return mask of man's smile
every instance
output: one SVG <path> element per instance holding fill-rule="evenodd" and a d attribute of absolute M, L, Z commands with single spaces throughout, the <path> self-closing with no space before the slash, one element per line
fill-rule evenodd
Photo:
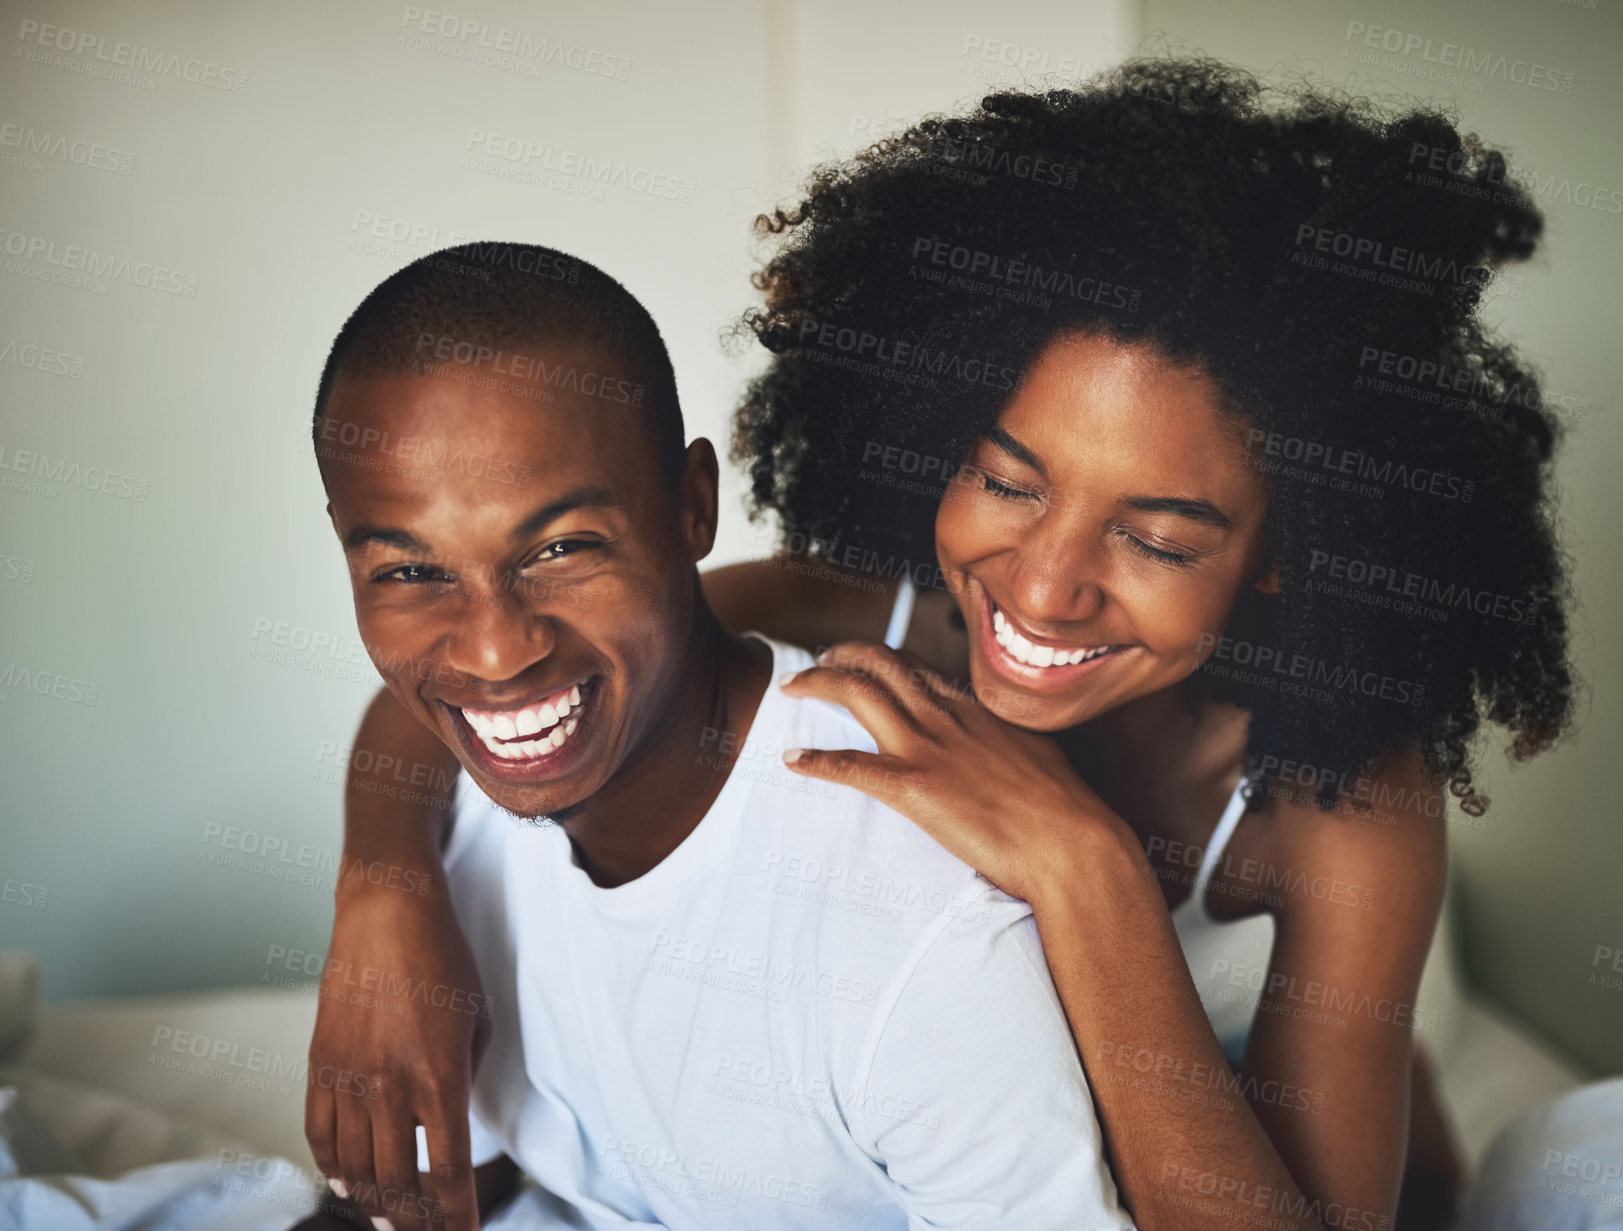
<path fill-rule="evenodd" d="M 533 783 L 558 778 L 576 766 L 587 737 L 581 732 L 589 728 L 598 681 L 595 674 L 559 687 L 531 700 L 498 708 L 455 705 L 444 701 L 462 745 L 491 776 L 508 781 Z"/>

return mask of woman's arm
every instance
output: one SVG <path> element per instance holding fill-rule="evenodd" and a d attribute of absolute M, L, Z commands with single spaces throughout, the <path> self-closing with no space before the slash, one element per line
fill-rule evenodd
<path fill-rule="evenodd" d="M 797 772 L 862 788 L 909 817 L 998 886 L 1031 903 L 1054 981 L 1088 1072 L 1124 1199 L 1144 1231 L 1228 1224 L 1352 1228 L 1389 1227 L 1404 1157 L 1413 999 L 1443 890 L 1443 820 L 1406 812 L 1394 826 L 1285 807 L 1272 809 L 1260 877 L 1283 885 L 1275 949 L 1245 1067 L 1233 1077 L 1199 1000 L 1156 878 L 1134 833 L 1079 780 L 1051 740 L 1006 726 L 972 701 L 955 697 L 922 664 L 876 647 L 842 647 L 785 689 L 846 705 L 875 738 L 879 752 L 796 751 L 785 757 Z M 1351 887 L 1373 890 L 1369 911 Z"/>
<path fill-rule="evenodd" d="M 1259 992 L 1253 979 L 1237 979 L 1237 991 L 1260 1001 L 1244 1064 L 1232 1079 L 1193 985 L 1161 894 L 1137 841 L 1125 825 L 1089 822 L 1068 855 L 1048 847 L 1049 871 L 1032 890 L 1033 910 L 1060 996 L 1095 1090 L 1120 1185 L 1142 1229 L 1187 1226 L 1191 1209 L 1217 1225 L 1264 1211 L 1287 1226 L 1387 1228 L 1396 1207 L 1406 1152 L 1415 993 L 1441 899 L 1444 862 L 1440 819 L 1405 814 L 1390 828 L 1370 819 L 1286 810 L 1269 818 L 1272 841 L 1244 874 L 1278 895 L 1274 953 Z"/>

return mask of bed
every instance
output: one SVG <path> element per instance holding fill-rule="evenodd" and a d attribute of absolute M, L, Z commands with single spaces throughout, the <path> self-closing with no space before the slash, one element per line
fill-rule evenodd
<path fill-rule="evenodd" d="M 0 1175 L 0 1225 L 9 1225 L 6 1200 L 33 1181 L 68 1188 L 71 1201 L 120 1198 L 119 1187 L 93 1188 L 119 1177 L 134 1201 L 159 1201 L 162 1219 L 116 1226 L 281 1228 L 310 1207 L 320 1183 L 302 1133 L 304 1059 L 316 1012 L 315 988 L 261 988 L 37 1006 L 37 971 L 26 954 L 0 954 L 0 1124 L 12 1139 L 9 1175 Z M 1433 1054 L 1448 1115 L 1468 1164 L 1478 1163 L 1499 1128 L 1523 1110 L 1575 1087 L 1586 1075 L 1547 1040 L 1471 991 L 1461 979 L 1450 912 L 1445 912 L 1421 988 L 1418 1007 L 1435 1014 L 1435 1030 L 1417 1036 Z M 20 1222 L 20 1226 L 101 1227 L 103 1222 Z M 174 1203 L 176 1196 L 200 1202 L 197 1213 Z"/>

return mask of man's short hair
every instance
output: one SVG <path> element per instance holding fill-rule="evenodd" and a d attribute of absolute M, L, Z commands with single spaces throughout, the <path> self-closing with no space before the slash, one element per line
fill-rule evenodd
<path fill-rule="evenodd" d="M 347 319 L 331 347 L 316 394 L 312 431 L 320 457 L 322 419 L 332 386 L 339 374 L 424 374 L 465 368 L 470 380 L 532 388 L 532 397 L 570 390 L 646 413 L 661 462 L 670 476 L 680 475 L 685 455 L 685 434 L 672 365 L 660 332 L 647 310 L 625 287 L 590 263 L 546 247 L 519 243 L 478 241 L 437 251 L 407 265 L 375 287 Z M 534 362 L 529 352 L 541 344 L 585 344 L 601 352 L 607 372 Z"/>

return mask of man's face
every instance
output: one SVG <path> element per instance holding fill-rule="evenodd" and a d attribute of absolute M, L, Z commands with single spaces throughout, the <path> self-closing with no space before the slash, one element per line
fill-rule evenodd
<path fill-rule="evenodd" d="M 333 523 L 347 554 L 361 639 L 393 695 L 448 743 L 480 788 L 510 811 L 527 817 L 550 815 L 590 798 L 640 748 L 675 694 L 693 614 L 693 565 L 708 551 L 714 532 L 714 466 L 692 463 L 676 492 L 659 463 L 646 407 L 636 408 L 573 391 L 579 380 L 530 385 L 503 378 L 496 389 L 480 387 L 467 378 L 491 376 L 447 365 L 430 375 L 343 375 L 334 383 L 324 414 L 320 452 Z M 549 369 L 615 373 L 614 360 L 590 349 L 566 345 L 530 349 Z"/>

